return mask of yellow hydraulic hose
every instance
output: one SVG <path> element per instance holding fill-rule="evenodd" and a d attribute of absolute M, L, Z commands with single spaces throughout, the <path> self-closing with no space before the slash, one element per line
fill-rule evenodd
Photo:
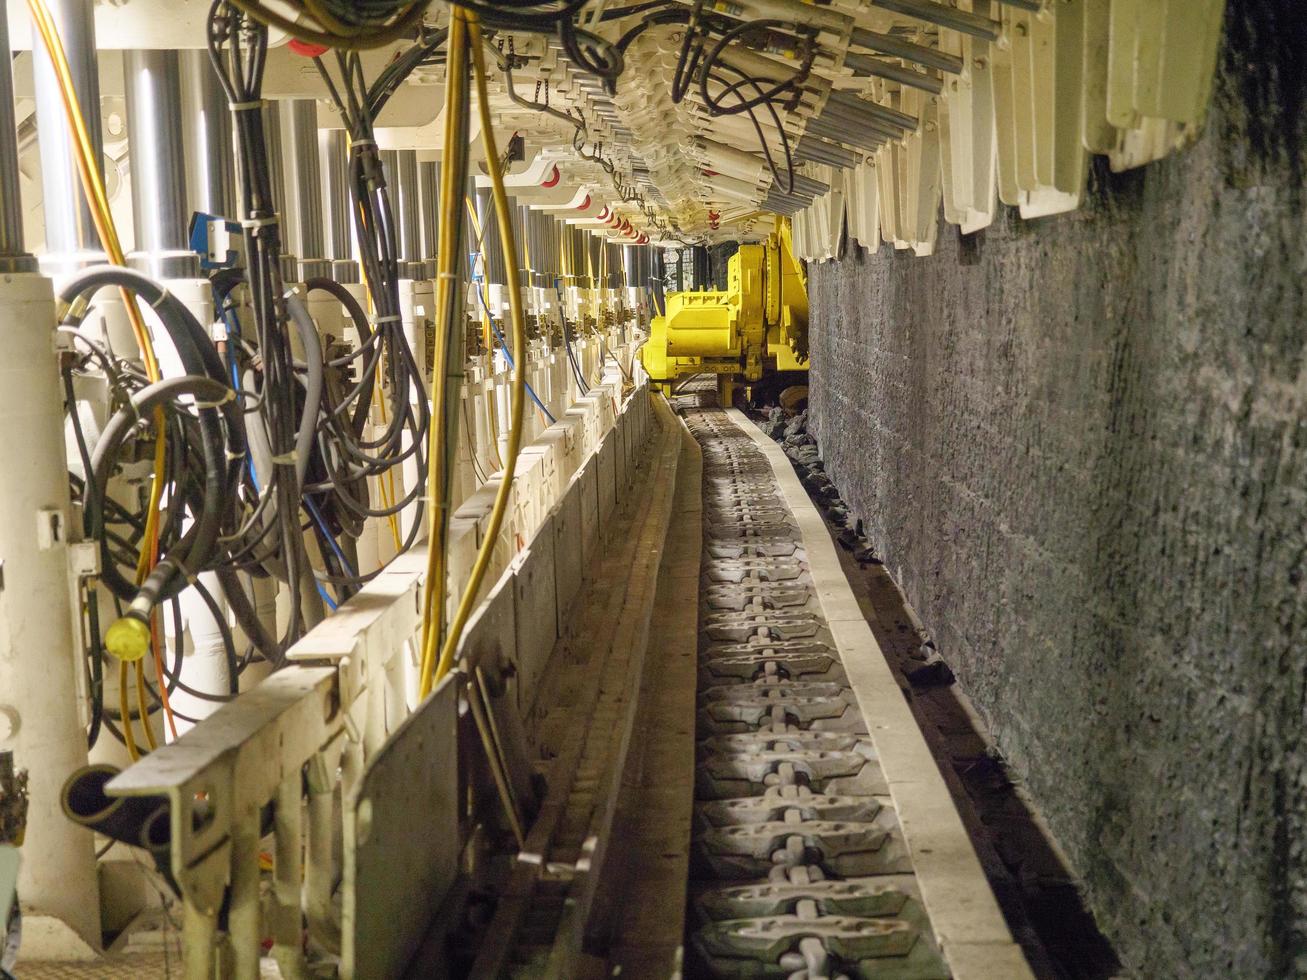
<path fill-rule="evenodd" d="M 28 0 L 28 6 L 54 68 L 67 121 L 74 138 L 74 157 L 102 247 L 113 264 L 125 266 L 126 260 L 116 229 L 89 133 L 78 102 L 65 51 L 56 25 L 44 0 Z M 153 381 L 159 380 L 159 369 L 149 334 L 136 304 L 124 289 L 124 300 L 136 339 L 141 349 L 148 377 Z"/>
<path fill-rule="evenodd" d="M 428 561 L 423 601 L 423 620 L 419 694 L 424 699 L 434 687 L 436 660 L 444 628 L 445 609 L 447 501 L 444 489 L 448 355 L 452 332 L 461 328 L 449 315 L 454 306 L 460 244 L 454 236 L 454 220 L 440 222 L 437 254 L 438 262 L 435 304 L 438 317 L 434 341 L 432 379 L 432 415 L 429 434 L 427 488 L 429 503 Z M 461 8 L 455 7 L 447 40 L 443 149 L 447 159 L 441 170 L 440 213 L 452 216 L 464 191 L 456 179 L 459 167 L 454 165 L 454 154 L 467 154 L 466 143 L 458 138 L 468 114 L 470 97 L 467 88 L 467 21 Z"/>
<path fill-rule="evenodd" d="M 485 534 L 457 609 L 446 636 L 434 672 L 433 683 L 443 677 L 451 668 L 462 632 L 475 606 L 481 583 L 489 566 L 508 506 L 522 437 L 525 396 L 525 357 L 526 331 L 511 212 L 500 169 L 497 165 L 498 155 L 493 132 L 479 22 L 476 15 L 456 7 L 455 16 L 465 17 L 468 26 L 485 156 L 491 176 L 494 202 L 506 268 L 514 349 L 521 352 L 513 364 L 508 450 L 501 482 L 498 488 Z"/>

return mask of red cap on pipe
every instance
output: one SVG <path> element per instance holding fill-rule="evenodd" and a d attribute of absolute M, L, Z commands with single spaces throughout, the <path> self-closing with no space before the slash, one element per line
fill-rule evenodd
<path fill-rule="evenodd" d="M 557 185 L 560 180 L 560 173 L 557 165 L 554 165 L 548 177 L 542 181 L 540 186 L 547 188 L 551 188 Z"/>
<path fill-rule="evenodd" d="M 288 45 L 291 51 L 298 55 L 308 58 L 313 58 L 318 57 L 330 50 L 326 46 L 315 44 L 297 39 L 292 39 Z"/>

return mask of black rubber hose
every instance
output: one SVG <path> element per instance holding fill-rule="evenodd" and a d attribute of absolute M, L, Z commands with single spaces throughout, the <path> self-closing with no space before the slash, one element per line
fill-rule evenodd
<path fill-rule="evenodd" d="M 103 265 L 89 267 L 71 278 L 60 292 L 60 300 L 72 304 L 80 297 L 88 297 L 100 289 L 113 286 L 126 289 L 140 297 L 156 310 L 170 337 L 188 374 L 207 376 L 229 388 L 226 368 L 206 332 L 193 315 L 178 298 L 157 281 L 135 270 L 119 266 Z M 242 417 L 229 416 L 227 437 L 229 456 L 226 484 L 228 497 L 234 497 L 240 478 L 246 444 Z"/>
<path fill-rule="evenodd" d="M 218 579 L 223 588 L 230 609 L 237 623 L 254 646 L 270 664 L 279 668 L 284 662 L 284 652 L 275 638 L 268 634 L 258 617 L 256 610 L 246 594 L 236 569 L 221 565 L 216 571 Z"/>
<path fill-rule="evenodd" d="M 113 797 L 106 794 L 105 787 L 121 771 L 115 766 L 101 763 L 87 766 L 72 773 L 63 784 L 60 796 L 61 807 L 68 818 L 109 838 L 136 846 L 141 841 L 143 830 L 147 822 L 165 802 L 160 796 L 143 796 Z"/>
<path fill-rule="evenodd" d="M 305 281 L 304 285 L 307 292 L 324 291 L 337 299 L 347 311 L 357 330 L 361 348 L 367 346 L 371 339 L 371 329 L 366 312 L 353 295 L 341 284 L 331 279 L 323 277 L 315 277 Z M 356 436 L 361 438 L 370 411 L 375 381 L 375 372 L 366 372 L 365 377 L 360 379 L 364 385 L 359 391 L 358 398 L 352 420 L 352 427 Z"/>
<path fill-rule="evenodd" d="M 224 450 L 217 415 L 220 410 L 231 427 L 239 413 L 231 387 L 206 377 L 184 376 L 156 382 L 133 395 L 128 406 L 116 413 L 105 427 L 92 457 L 94 494 L 104 500 L 114 462 L 121 447 L 139 419 L 180 396 L 189 395 L 217 406 L 200 408 L 201 447 L 205 461 L 204 491 L 200 512 L 192 528 L 147 578 L 148 592 L 159 600 L 175 594 L 185 583 L 185 577 L 176 575 L 182 565 L 191 573 L 201 570 L 213 552 L 228 499 L 224 495 Z M 147 591 L 145 583 L 139 590 L 118 571 L 106 539 L 101 539 L 102 558 L 101 578 L 117 596 L 129 600 Z M 176 553 L 183 542 L 187 543 L 184 562 Z"/>

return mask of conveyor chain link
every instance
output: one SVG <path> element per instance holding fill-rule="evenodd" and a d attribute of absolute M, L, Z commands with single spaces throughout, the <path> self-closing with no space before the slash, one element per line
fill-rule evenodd
<path fill-rule="evenodd" d="M 899 825 L 877 757 L 812 585 L 802 538 L 764 456 L 722 411 L 697 409 L 686 416 L 704 452 L 704 559 L 702 565 L 693 900 L 694 930 L 691 944 L 702 974 L 720 977 L 781 977 L 798 980 L 881 977 L 912 980 L 949 977 L 921 903 Z"/>

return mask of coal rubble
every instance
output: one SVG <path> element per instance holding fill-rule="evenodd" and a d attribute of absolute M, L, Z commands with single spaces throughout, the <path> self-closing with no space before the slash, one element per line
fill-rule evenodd
<path fill-rule="evenodd" d="M 772 408 L 759 424 L 764 433 L 780 444 L 794 467 L 803 486 L 825 514 L 828 520 L 837 530 L 837 540 L 841 547 L 853 553 L 856 560 L 863 565 L 881 563 L 868 541 L 861 533 L 861 523 L 854 519 L 834 484 L 827 475 L 816 439 L 808 433 L 808 413 L 806 408 L 792 416 L 788 415 L 780 408 Z"/>

